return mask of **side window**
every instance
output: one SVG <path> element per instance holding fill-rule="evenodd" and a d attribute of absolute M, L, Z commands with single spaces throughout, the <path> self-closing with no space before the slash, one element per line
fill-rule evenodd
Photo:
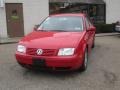
<path fill-rule="evenodd" d="M 87 16 L 87 20 L 88 22 L 90 27 L 92 27 L 93 26 L 89 18 Z"/>
<path fill-rule="evenodd" d="M 85 18 L 86 25 L 86 29 L 89 29 L 90 27 L 90 26 L 89 22 L 87 18 Z"/>

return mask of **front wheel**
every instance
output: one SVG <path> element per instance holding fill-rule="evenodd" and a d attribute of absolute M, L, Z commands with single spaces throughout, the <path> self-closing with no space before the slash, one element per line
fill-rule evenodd
<path fill-rule="evenodd" d="M 85 49 L 84 58 L 82 65 L 80 69 L 80 71 L 85 71 L 87 69 L 88 61 L 88 51 L 86 50 Z"/>

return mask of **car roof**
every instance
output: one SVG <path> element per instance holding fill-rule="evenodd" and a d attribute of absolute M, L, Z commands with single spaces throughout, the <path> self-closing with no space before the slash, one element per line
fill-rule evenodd
<path fill-rule="evenodd" d="M 56 14 L 50 15 L 50 17 L 54 16 L 52 17 L 57 16 L 55 17 L 59 16 L 57 17 L 62 16 L 77 16 L 84 17 L 86 15 L 82 13 L 67 13 L 65 14 Z"/>

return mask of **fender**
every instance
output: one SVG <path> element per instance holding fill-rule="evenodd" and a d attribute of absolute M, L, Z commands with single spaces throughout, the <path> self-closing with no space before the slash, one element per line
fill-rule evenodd
<path fill-rule="evenodd" d="M 79 42 L 76 52 L 79 52 L 78 55 L 82 55 L 83 58 L 86 48 L 88 48 L 87 39 L 87 35 L 88 34 L 84 33 L 83 37 Z"/>

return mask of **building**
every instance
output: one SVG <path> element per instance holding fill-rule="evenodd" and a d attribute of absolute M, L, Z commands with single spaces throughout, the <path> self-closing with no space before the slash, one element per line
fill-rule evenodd
<path fill-rule="evenodd" d="M 25 35 L 31 32 L 35 24 L 39 24 L 42 20 L 43 19 L 47 16 L 49 15 L 49 11 L 48 11 L 49 9 L 48 0 L 4 0 L 0 0 L 1 2 L 4 1 L 5 4 L 4 5 L 0 7 L 0 37 L 6 37 L 4 38 L 11 37 L 20 37 Z"/>
<path fill-rule="evenodd" d="M 77 13 L 82 12 L 88 14 L 93 21 L 93 22 L 98 24 L 101 23 L 105 23 L 109 24 L 114 23 L 119 20 L 120 20 L 120 11 L 119 13 L 120 4 L 119 6 L 120 0 L 82 0 L 0 0 L 0 37 L 6 37 L 4 38 L 13 37 L 21 37 L 31 32 L 34 26 L 34 25 L 38 24 L 46 17 L 50 14 L 59 13 Z"/>
<path fill-rule="evenodd" d="M 106 4 L 106 23 L 109 24 L 113 23 L 119 20 L 120 22 L 120 11 L 119 13 L 120 4 L 119 6 L 120 0 L 104 0 Z"/>
<path fill-rule="evenodd" d="M 106 15 L 105 16 L 106 12 L 105 14 L 106 9 L 106 5 L 104 1 L 102 0 L 50 0 L 49 9 L 50 7 L 50 12 L 49 12 L 50 14 L 59 13 L 84 13 L 88 15 L 93 22 L 94 24 L 105 23 L 106 19 L 105 17 Z"/>

